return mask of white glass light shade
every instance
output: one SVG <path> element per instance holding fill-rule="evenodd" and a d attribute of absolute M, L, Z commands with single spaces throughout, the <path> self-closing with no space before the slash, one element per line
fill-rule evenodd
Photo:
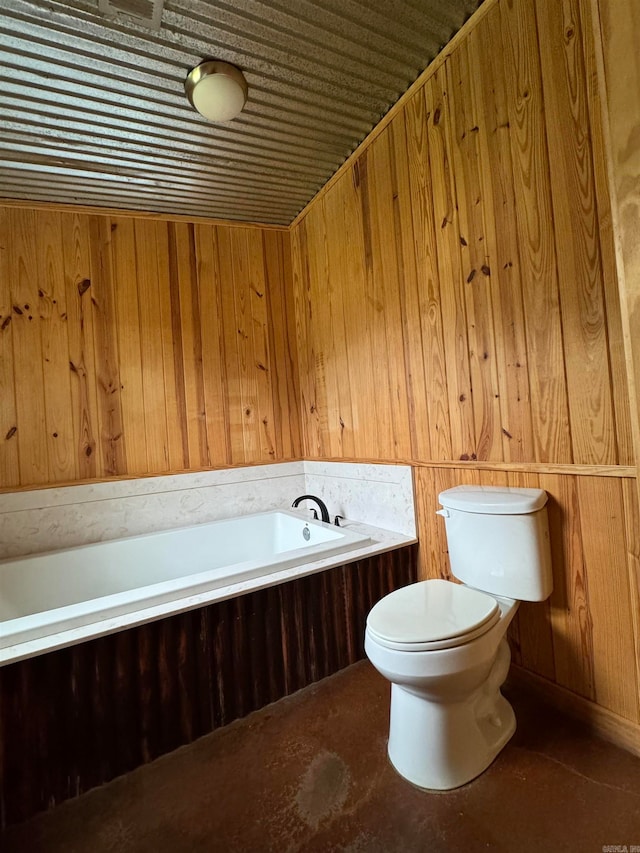
<path fill-rule="evenodd" d="M 213 121 L 228 121 L 236 117 L 242 110 L 247 99 L 248 87 L 241 71 L 228 63 L 213 61 L 205 61 L 190 71 L 185 82 L 185 91 L 191 103 L 198 112 L 206 118 Z"/>

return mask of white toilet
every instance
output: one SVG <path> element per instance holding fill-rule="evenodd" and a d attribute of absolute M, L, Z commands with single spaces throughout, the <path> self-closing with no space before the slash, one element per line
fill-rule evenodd
<path fill-rule="evenodd" d="M 499 691 L 509 670 L 510 653 L 505 634 L 521 600 L 542 601 L 552 592 L 552 574 L 545 492 L 538 489 L 497 487 L 459 486 L 440 493 L 439 500 L 444 508 L 437 513 L 444 516 L 452 573 L 463 585 L 444 580 L 427 580 L 396 590 L 379 601 L 368 615 L 364 646 L 371 663 L 391 682 L 391 703 L 388 754 L 393 765 L 404 778 L 424 789 L 448 790 L 462 785 L 484 772 L 515 731 L 515 712 Z"/>

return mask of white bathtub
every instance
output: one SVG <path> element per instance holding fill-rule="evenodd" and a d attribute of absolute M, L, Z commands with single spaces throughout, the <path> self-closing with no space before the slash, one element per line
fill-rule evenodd
<path fill-rule="evenodd" d="M 289 512 L 276 511 L 86 545 L 53 552 L 0 561 L 0 665 L 174 613 L 182 612 L 220 598 L 219 590 L 250 579 L 275 575 L 296 565 L 301 567 L 319 560 L 368 545 L 370 538 L 348 530 L 312 521 Z"/>

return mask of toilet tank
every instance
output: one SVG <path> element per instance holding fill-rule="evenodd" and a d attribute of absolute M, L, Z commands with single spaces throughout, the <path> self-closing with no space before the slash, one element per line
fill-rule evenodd
<path fill-rule="evenodd" d="M 546 507 L 547 493 L 539 489 L 480 486 L 459 486 L 442 492 L 438 497 L 443 509 L 438 512 L 444 517 L 452 575 L 469 586 L 496 595 L 519 600 L 540 601 L 548 598 L 553 588 L 548 522 Z"/>

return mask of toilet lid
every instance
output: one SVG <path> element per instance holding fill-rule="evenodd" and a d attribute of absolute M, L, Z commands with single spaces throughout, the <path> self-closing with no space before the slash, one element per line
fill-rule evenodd
<path fill-rule="evenodd" d="M 367 619 L 367 628 L 371 633 L 387 643 L 400 644 L 436 644 L 471 635 L 477 636 L 490 628 L 499 619 L 499 606 L 496 600 L 488 594 L 444 580 L 427 580 L 401 588 L 387 595 L 372 608 Z"/>

